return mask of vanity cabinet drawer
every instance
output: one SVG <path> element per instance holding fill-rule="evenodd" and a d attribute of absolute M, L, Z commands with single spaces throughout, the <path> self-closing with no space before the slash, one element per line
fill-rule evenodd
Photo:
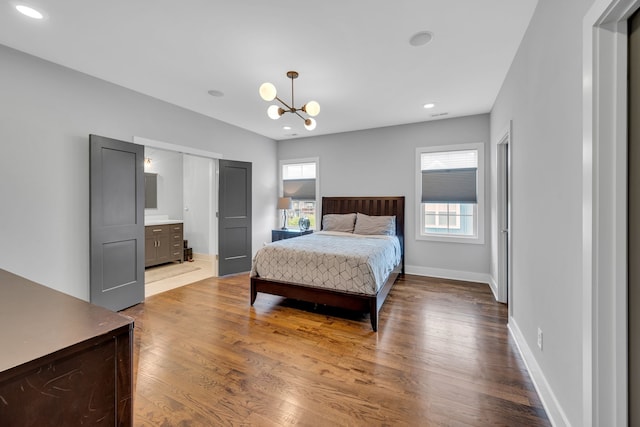
<path fill-rule="evenodd" d="M 147 237 L 156 235 L 165 234 L 169 232 L 169 226 L 167 225 L 153 225 L 151 226 L 145 226 L 145 237 Z"/>

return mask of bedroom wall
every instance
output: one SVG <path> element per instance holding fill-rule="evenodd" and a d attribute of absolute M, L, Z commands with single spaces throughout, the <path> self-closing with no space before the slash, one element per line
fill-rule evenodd
<path fill-rule="evenodd" d="M 592 0 L 540 0 L 527 32 L 505 80 L 491 113 L 491 159 L 492 163 L 491 194 L 496 195 L 496 145 L 509 121 L 513 121 L 512 146 L 512 276 L 512 297 L 510 325 L 556 425 L 590 425 L 582 419 L 583 387 L 590 386 L 582 381 L 583 368 L 582 277 L 582 33 L 583 18 Z M 492 246 L 491 274 L 496 275 L 497 245 Z M 539 349 L 537 343 L 537 328 L 543 330 L 543 348 Z M 496 211 L 496 199 L 492 196 L 492 211 Z"/>
<path fill-rule="evenodd" d="M 320 196 L 376 195 L 404 195 L 406 199 L 405 235 L 406 269 L 410 273 L 488 282 L 490 254 L 489 233 L 490 222 L 489 215 L 485 215 L 485 244 L 471 244 L 422 241 L 415 240 L 415 155 L 417 147 L 480 142 L 485 143 L 485 154 L 487 169 L 485 197 L 489 201 L 488 168 L 489 116 L 485 114 L 460 118 L 456 118 L 324 136 L 310 137 L 288 141 L 278 141 L 278 160 L 318 157 L 320 166 Z"/>
<path fill-rule="evenodd" d="M 270 238 L 270 231 L 276 219 L 276 142 L 258 135 L 118 86 L 28 55 L 0 45 L 0 149 L 0 234 L 4 243 L 0 248 L 0 267 L 84 300 L 89 299 L 89 144 L 87 136 L 91 133 L 132 142 L 134 136 L 221 153 L 225 158 L 253 163 L 253 206 L 260 207 L 260 215 L 253 215 L 253 251 Z"/>

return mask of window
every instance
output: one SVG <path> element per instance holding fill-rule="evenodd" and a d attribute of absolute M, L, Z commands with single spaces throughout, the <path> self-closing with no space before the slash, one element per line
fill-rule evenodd
<path fill-rule="evenodd" d="M 309 218 L 310 222 L 310 228 L 315 230 L 316 226 L 318 185 L 318 159 L 303 159 L 282 161 L 280 170 L 281 174 L 282 197 L 291 197 L 292 201 L 292 208 L 288 211 L 287 224 L 287 228 L 298 229 L 300 218 L 305 217 Z"/>
<path fill-rule="evenodd" d="M 418 148 L 416 152 L 416 174 L 417 226 L 416 238 L 421 240 L 452 241 L 474 243 L 484 243 L 483 217 L 484 195 L 484 144 L 464 144 L 448 146 Z"/>

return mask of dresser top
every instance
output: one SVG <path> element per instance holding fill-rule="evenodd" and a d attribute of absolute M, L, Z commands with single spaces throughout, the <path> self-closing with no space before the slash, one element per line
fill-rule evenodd
<path fill-rule="evenodd" d="M 20 365 L 98 336 L 107 334 L 116 329 L 133 324 L 133 319 L 38 284 L 34 282 L 4 270 L 0 269 L 0 343 L 0 373 Z"/>

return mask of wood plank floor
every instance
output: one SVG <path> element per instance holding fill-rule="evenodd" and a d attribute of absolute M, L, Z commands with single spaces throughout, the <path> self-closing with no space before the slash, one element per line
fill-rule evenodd
<path fill-rule="evenodd" d="M 328 309 L 260 293 L 253 308 L 249 303 L 249 279 L 247 274 L 228 278 L 212 278 L 147 298 L 145 302 L 122 312 L 135 319 L 134 372 L 134 417 L 136 426 L 283 426 L 546 426 L 550 424 L 507 329 L 507 307 L 495 302 L 488 286 L 470 283 L 407 275 L 398 280 L 381 311 L 378 334 L 371 330 L 368 315 Z"/>

